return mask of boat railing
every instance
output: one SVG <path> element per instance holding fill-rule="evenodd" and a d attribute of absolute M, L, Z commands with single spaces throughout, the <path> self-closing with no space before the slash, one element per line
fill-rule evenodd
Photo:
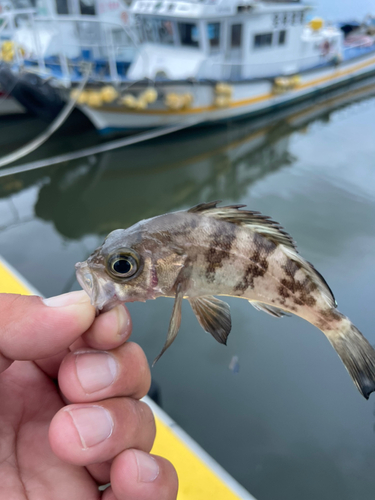
<path fill-rule="evenodd" d="M 7 62 L 20 68 L 22 67 L 43 77 L 51 77 L 57 79 L 66 86 L 81 80 L 84 72 L 82 69 L 85 63 L 91 63 L 92 69 L 91 81 L 106 81 L 117 82 L 126 79 L 126 72 L 132 58 L 138 46 L 138 42 L 133 31 L 122 22 L 114 20 L 105 20 L 86 15 L 74 16 L 70 15 L 48 16 L 36 15 L 34 10 L 28 9 L 13 9 L 1 14 L 10 30 L 6 38 L 14 42 L 14 52 L 12 60 Z M 55 50 L 47 46 L 46 40 L 49 36 L 49 46 L 54 42 Z M 16 21 L 22 14 L 22 24 Z M 27 38 L 28 43 L 22 43 L 22 37 Z"/>
<path fill-rule="evenodd" d="M 336 64 L 341 61 L 342 55 L 340 51 L 333 51 L 326 54 L 298 57 L 299 58 L 271 61 L 265 61 L 260 63 L 235 61 L 227 61 L 223 60 L 219 61 L 208 58 L 202 61 L 197 72 L 199 78 L 211 78 L 232 80 L 236 80 L 263 77 L 267 76 L 267 66 L 270 70 L 269 77 L 280 76 L 289 76 L 308 69 L 329 64 Z M 281 68 L 275 72 L 275 66 Z"/>

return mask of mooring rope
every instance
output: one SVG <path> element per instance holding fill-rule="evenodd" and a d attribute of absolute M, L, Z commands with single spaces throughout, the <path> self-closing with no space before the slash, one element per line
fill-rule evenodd
<path fill-rule="evenodd" d="M 13 152 L 0 158 L 0 167 L 7 165 L 30 153 L 36 149 L 49 139 L 54 132 L 62 125 L 69 116 L 73 110 L 79 97 L 87 82 L 91 71 L 91 66 L 87 69 L 86 73 L 79 86 L 76 93 L 70 99 L 51 124 L 47 128 L 43 133 L 24 146 Z"/>
<path fill-rule="evenodd" d="M 135 135 L 127 138 L 118 139 L 100 145 L 87 148 L 77 151 L 56 156 L 42 160 L 38 160 L 18 166 L 0 170 L 0 178 L 10 175 L 38 169 L 68 161 L 79 159 L 88 156 L 105 152 L 149 140 L 166 135 L 191 127 L 204 121 L 201 119 L 186 123 L 165 127 Z"/>

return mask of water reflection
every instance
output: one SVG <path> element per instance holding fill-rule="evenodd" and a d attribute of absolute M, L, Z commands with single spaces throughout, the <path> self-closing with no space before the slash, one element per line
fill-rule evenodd
<path fill-rule="evenodd" d="M 157 140 L 71 162 L 67 165 L 52 167 L 47 174 L 44 169 L 0 179 L 0 197 L 6 197 L 31 185 L 39 184 L 40 188 L 35 207 L 36 216 L 46 221 L 51 221 L 62 236 L 75 240 L 89 234 L 105 234 L 119 227 L 126 227 L 143 218 L 196 204 L 203 200 L 224 199 L 238 200 L 247 192 L 249 185 L 277 170 L 292 164 L 295 158 L 288 151 L 291 132 L 305 129 L 312 121 L 321 120 L 327 121 L 332 111 L 355 100 L 368 97 L 375 92 L 372 83 L 359 86 L 343 94 L 326 98 L 320 103 L 286 112 L 279 116 L 245 123 L 229 125 L 213 129 L 203 128 L 180 133 Z"/>

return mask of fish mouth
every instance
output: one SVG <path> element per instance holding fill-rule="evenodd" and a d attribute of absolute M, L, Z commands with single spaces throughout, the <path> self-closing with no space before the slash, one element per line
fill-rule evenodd
<path fill-rule="evenodd" d="M 76 269 L 76 276 L 79 283 L 85 292 L 89 295 L 91 303 L 96 309 L 97 314 L 108 311 L 118 304 L 122 302 L 117 296 L 115 288 L 113 283 L 95 276 L 86 262 L 79 262 L 75 265 Z"/>

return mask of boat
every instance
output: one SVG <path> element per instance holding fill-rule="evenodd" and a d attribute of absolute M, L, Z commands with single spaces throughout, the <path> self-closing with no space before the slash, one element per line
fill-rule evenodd
<path fill-rule="evenodd" d="M 0 86 L 4 95 L 12 98 L 28 111 L 48 121 L 54 119 L 64 106 L 71 88 L 82 81 L 89 71 L 90 84 L 115 84 L 123 80 L 136 51 L 135 32 L 130 30 L 131 18 L 128 13 L 128 5 L 120 0 L 46 0 L 34 7 L 30 0 L 25 0 L 26 8 L 18 9 L 10 2 L 0 3 Z"/>
<path fill-rule="evenodd" d="M 262 114 L 304 99 L 332 88 L 346 85 L 353 80 L 360 79 L 375 72 L 375 37 L 369 33 L 365 41 L 352 38 L 357 30 L 346 31 L 339 26 L 326 24 L 321 18 L 315 18 L 307 22 L 310 7 L 297 0 L 273 1 L 245 0 L 161 0 L 136 0 L 131 8 L 142 44 L 128 71 L 129 87 L 119 91 L 119 98 L 113 102 L 92 106 L 83 99 L 80 107 L 101 133 L 122 130 L 132 131 L 181 123 L 212 124 Z"/>
<path fill-rule="evenodd" d="M 40 113 L 49 112 L 55 105 L 52 115 L 70 99 L 76 99 L 78 109 L 86 115 L 100 133 L 127 132 L 178 125 L 210 125 L 264 114 L 360 79 L 375 73 L 375 37 L 372 33 L 372 18 L 364 20 L 367 32 L 363 34 L 363 25 L 343 21 L 335 25 L 326 24 L 321 18 L 308 19 L 311 8 L 298 0 L 136 0 L 129 10 L 131 20 L 127 34 L 138 46 L 125 72 L 119 71 L 115 43 L 103 44 L 109 59 L 102 74 L 98 69 L 99 61 L 91 56 L 91 73 L 84 90 L 79 93 L 77 89 L 83 77 L 82 65 L 77 67 L 71 54 L 61 54 L 59 63 L 60 73 L 46 65 L 45 59 L 34 64 L 33 72 L 41 79 L 32 86 L 37 92 L 47 88 L 51 96 L 40 95 Z M 73 22 L 79 23 L 90 16 L 81 13 Z M 86 52 L 80 40 L 77 46 L 81 56 Z M 27 71 L 18 80 L 30 78 Z M 43 67 L 50 69 L 48 81 Z M 102 42 L 92 45 L 99 51 Z M 14 90 L 12 95 L 21 100 Z"/>

